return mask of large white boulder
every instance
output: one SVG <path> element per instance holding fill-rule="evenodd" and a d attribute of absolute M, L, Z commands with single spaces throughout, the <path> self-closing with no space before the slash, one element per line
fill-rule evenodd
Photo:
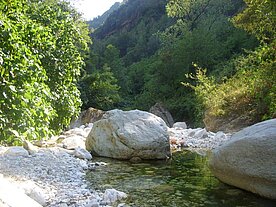
<path fill-rule="evenodd" d="M 86 146 L 87 150 L 92 152 L 92 155 L 108 157 L 119 159 L 129 159 L 136 157 L 143 159 L 165 159 L 171 155 L 168 135 L 166 123 L 160 118 L 150 113 L 137 110 L 125 111 L 115 109 L 111 111 L 106 112 L 102 119 L 94 123 L 94 125 L 86 140 Z"/>
<path fill-rule="evenodd" d="M 233 135 L 231 139 L 225 144 L 214 151 L 210 161 L 210 167 L 215 176 L 225 183 L 244 189 L 268 198 L 276 199 L 276 119 L 265 121 L 246 128 Z"/>
<path fill-rule="evenodd" d="M 0 206 L 3 207 L 21 207 L 25 206 L 35 207 L 43 207 L 40 204 L 25 194 L 24 191 L 14 184 L 5 178 L 0 174 Z"/>

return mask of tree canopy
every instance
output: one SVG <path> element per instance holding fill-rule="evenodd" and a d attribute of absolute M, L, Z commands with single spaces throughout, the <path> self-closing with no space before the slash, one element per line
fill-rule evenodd
<path fill-rule="evenodd" d="M 33 139 L 46 138 L 53 133 L 57 133 L 69 124 L 71 117 L 78 114 L 81 103 L 79 91 L 76 86 L 77 79 L 84 64 L 83 57 L 88 48 L 87 44 L 90 40 L 88 35 L 88 31 L 77 12 L 67 3 L 63 1 L 55 0 L 44 1 L 42 0 L 2 0 L 0 6 L 0 85 L 0 139 L 6 143 L 10 144 L 18 139 Z"/>

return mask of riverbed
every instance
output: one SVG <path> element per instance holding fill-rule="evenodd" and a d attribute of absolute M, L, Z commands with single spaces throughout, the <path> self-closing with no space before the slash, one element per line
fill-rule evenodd
<path fill-rule="evenodd" d="M 138 163 L 133 163 L 125 161 L 121 161 L 104 158 L 94 158 L 92 162 L 104 162 L 108 165 L 98 167 L 93 171 L 87 172 L 86 177 L 90 184 L 91 188 L 101 191 L 108 188 L 114 188 L 123 191 L 129 195 L 127 200 L 125 200 L 126 206 L 137 207 L 200 207 L 264 207 L 276 207 L 276 201 L 268 200 L 231 186 L 222 183 L 212 175 L 208 167 L 208 156 L 203 156 L 193 152 L 187 151 L 174 152 L 173 158 L 165 161 L 153 161 Z"/>

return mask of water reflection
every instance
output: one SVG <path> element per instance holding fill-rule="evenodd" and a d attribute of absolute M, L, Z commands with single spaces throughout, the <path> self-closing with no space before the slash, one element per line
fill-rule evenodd
<path fill-rule="evenodd" d="M 166 161 L 154 161 L 142 163 L 132 163 L 124 161 L 113 160 L 104 158 L 96 158 L 92 161 L 102 161 L 110 164 L 106 166 L 97 168 L 97 170 L 87 173 L 87 178 L 90 182 L 92 187 L 101 190 L 108 188 L 114 188 L 128 193 L 129 197 L 126 203 L 133 207 L 198 207 L 202 206 L 211 207 L 276 207 L 276 201 L 267 200 L 241 190 L 224 184 L 218 181 L 211 173 L 208 168 L 208 158 L 188 151 L 174 153 L 173 159 Z"/>

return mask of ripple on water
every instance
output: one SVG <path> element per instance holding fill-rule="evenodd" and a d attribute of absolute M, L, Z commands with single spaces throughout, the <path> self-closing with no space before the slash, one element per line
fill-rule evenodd
<path fill-rule="evenodd" d="M 264 199 L 247 192 L 224 184 L 217 180 L 211 173 L 208 167 L 208 158 L 188 151 L 174 153 L 173 158 L 168 161 L 153 161 L 142 163 L 133 163 L 103 158 L 96 158 L 92 161 L 102 161 L 109 163 L 107 166 L 99 167 L 95 170 L 87 173 L 87 177 L 92 187 L 103 191 L 108 186 L 127 193 L 129 196 L 126 202 L 129 206 L 134 207 L 197 207 L 203 206 L 204 207 L 276 207 L 276 201 Z"/>

